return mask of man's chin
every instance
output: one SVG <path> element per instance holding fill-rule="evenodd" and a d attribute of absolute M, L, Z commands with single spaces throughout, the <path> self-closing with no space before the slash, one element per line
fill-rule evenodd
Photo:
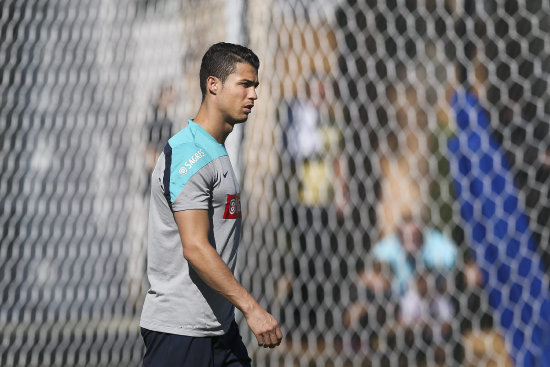
<path fill-rule="evenodd" d="M 236 119 L 232 122 L 233 125 L 243 123 L 247 121 L 248 117 L 248 115 L 247 115 L 242 118 Z"/>

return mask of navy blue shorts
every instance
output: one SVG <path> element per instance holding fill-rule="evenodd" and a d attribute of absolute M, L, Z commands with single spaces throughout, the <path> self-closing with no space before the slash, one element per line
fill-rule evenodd
<path fill-rule="evenodd" d="M 188 366 L 197 367 L 220 367 L 224 366 L 239 367 L 251 367 L 251 360 L 242 341 L 237 324 L 233 321 L 228 331 L 225 335 L 209 337 L 195 337 L 178 335 L 153 331 L 147 329 L 141 328 L 141 334 L 145 343 L 146 351 L 143 360 L 143 367 L 160 367 L 171 366 L 184 367 Z"/>

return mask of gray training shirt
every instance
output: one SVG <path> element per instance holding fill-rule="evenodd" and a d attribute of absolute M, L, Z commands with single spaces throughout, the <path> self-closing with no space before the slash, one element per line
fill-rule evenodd
<path fill-rule="evenodd" d="M 209 240 L 233 273 L 236 265 L 241 223 L 240 191 L 225 147 L 219 143 L 198 124 L 190 120 L 188 126 L 172 137 L 157 161 L 152 178 L 149 220 L 147 273 L 151 287 L 147 293 L 142 312 L 140 326 L 149 330 L 189 336 L 209 336 L 225 334 L 234 318 L 234 306 L 218 293 L 204 283 L 184 257 L 180 235 L 172 212 L 193 209 L 207 209 L 210 220 Z"/>

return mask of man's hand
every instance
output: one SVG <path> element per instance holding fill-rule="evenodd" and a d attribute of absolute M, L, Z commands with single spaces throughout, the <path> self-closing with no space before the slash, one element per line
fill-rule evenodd
<path fill-rule="evenodd" d="M 273 348 L 280 345 L 283 336 L 278 324 L 274 317 L 258 305 L 251 311 L 245 314 L 244 315 L 250 328 L 255 335 L 259 346 L 263 346 L 265 348 Z"/>

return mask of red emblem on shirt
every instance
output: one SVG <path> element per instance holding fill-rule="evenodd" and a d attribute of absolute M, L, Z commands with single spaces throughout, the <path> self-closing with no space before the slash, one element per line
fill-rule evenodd
<path fill-rule="evenodd" d="M 223 218 L 226 219 L 236 219 L 241 218 L 240 194 L 236 194 L 232 195 L 227 195 L 227 201 Z"/>

